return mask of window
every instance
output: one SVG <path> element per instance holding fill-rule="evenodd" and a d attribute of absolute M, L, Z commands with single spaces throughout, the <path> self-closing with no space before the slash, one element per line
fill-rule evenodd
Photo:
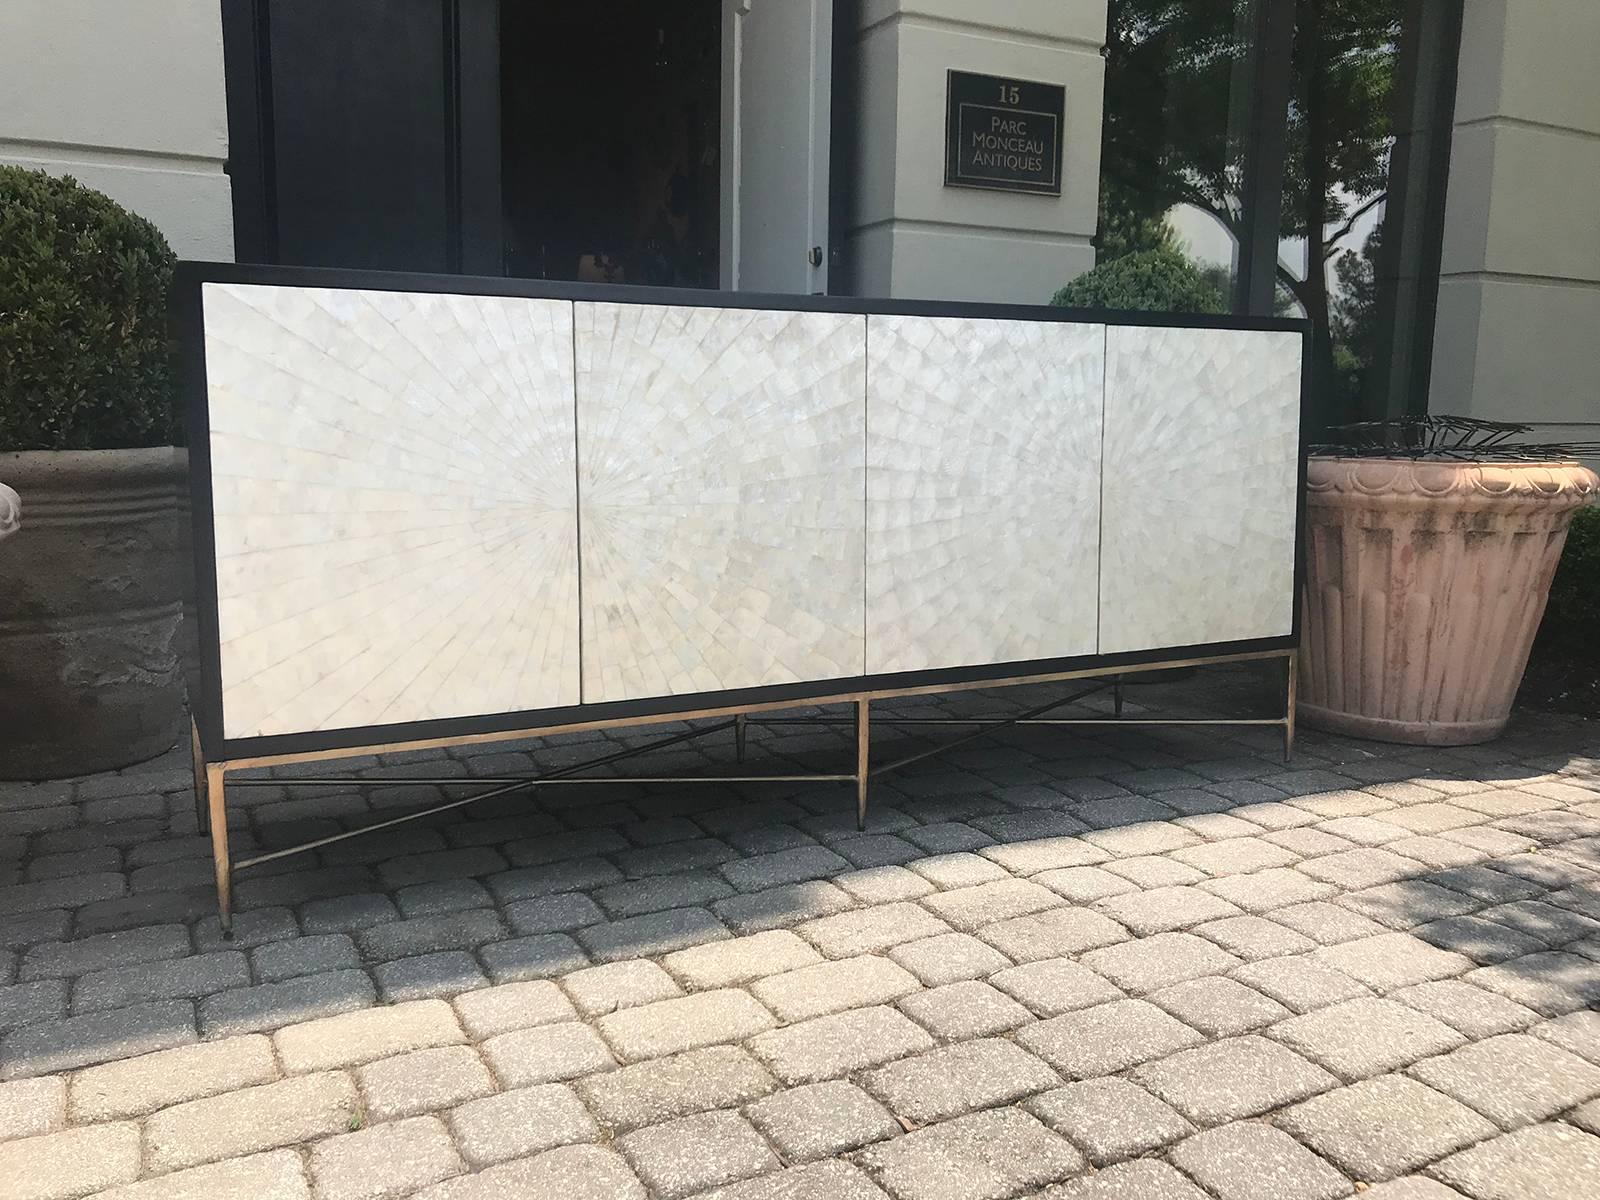
<path fill-rule="evenodd" d="M 1459 0 L 1109 0 L 1097 268 L 1063 289 L 1062 302 L 1183 312 L 1233 311 L 1306 317 L 1312 324 L 1313 420 L 1320 425 L 1421 410 L 1427 386 L 1460 17 Z"/>

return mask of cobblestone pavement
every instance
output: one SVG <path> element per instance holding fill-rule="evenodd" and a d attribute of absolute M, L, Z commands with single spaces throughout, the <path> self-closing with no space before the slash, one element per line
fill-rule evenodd
<path fill-rule="evenodd" d="M 1457 750 L 1401 748 L 1309 735 L 1287 769 L 1270 732 L 1014 729 L 883 780 L 864 836 L 855 831 L 848 786 L 595 786 L 496 800 L 240 875 L 237 940 L 218 937 L 205 839 L 197 838 L 185 759 L 67 782 L 0 786 L 0 1193 L 7 1198 L 362 1197 L 789 1200 L 1202 1200 L 1320 1200 L 1362 1192 L 1372 1200 L 1579 1200 L 1600 1183 L 1600 725 L 1527 714 L 1495 745 Z M 235 845 L 268 847 L 386 817 L 441 793 L 407 776 L 470 777 L 565 765 L 653 735 L 633 731 L 476 752 L 363 760 L 369 791 L 279 782 L 233 793 Z M 845 751 L 839 731 L 786 727 L 752 732 L 752 763 L 826 765 Z M 723 734 L 651 759 L 651 773 L 728 769 L 732 739 Z M 1252 696 L 1253 677 L 1239 671 L 1182 685 L 1229 711 Z M 900 704 L 912 716 L 1031 702 L 1027 693 Z M 918 743 L 884 733 L 883 754 Z"/>

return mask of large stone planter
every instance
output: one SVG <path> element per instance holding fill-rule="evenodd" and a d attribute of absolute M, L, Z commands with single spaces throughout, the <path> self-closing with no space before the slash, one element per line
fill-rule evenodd
<path fill-rule="evenodd" d="M 0 540 L 16 532 L 20 524 L 20 513 L 21 509 L 20 498 L 14 490 L 4 483 L 0 483 Z"/>
<path fill-rule="evenodd" d="M 1413 744 L 1460 745 L 1490 740 L 1504 730 L 1574 511 L 1600 494 L 1596 474 L 1572 463 L 1522 464 L 1313 457 L 1308 468 L 1307 525 L 1308 544 L 1298 714 L 1308 725 L 1349 735 Z"/>
<path fill-rule="evenodd" d="M 20 530 L 0 546 L 0 778 L 51 778 L 116 768 L 156 756 L 174 745 L 184 728 L 183 681 L 178 652 L 184 578 L 188 569 L 181 552 L 187 503 L 187 455 L 180 449 L 0 453 L 0 476 L 24 498 L 25 518 Z"/>

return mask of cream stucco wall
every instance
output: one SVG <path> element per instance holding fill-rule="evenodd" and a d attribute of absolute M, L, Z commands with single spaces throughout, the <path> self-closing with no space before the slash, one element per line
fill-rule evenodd
<path fill-rule="evenodd" d="M 227 144 L 220 5 L 214 0 L 4 0 L 0 5 L 0 161 L 69 175 L 105 193 L 158 225 L 181 257 L 230 260 L 234 255 L 229 181 L 223 170 Z"/>
<path fill-rule="evenodd" d="M 979 6 L 960 0 L 864 0 L 855 32 L 859 96 L 852 123 L 860 179 L 844 242 L 856 293 L 864 295 L 1042 303 L 1067 280 L 1093 266 L 1099 169 L 1106 20 L 1106 0 L 996 0 Z M 951 68 L 1063 84 L 1066 90 L 1062 196 L 1054 197 L 943 186 L 947 71 Z"/>
<path fill-rule="evenodd" d="M 1600 421 L 1600 75 L 1594 60 L 1600 44 L 1600 4 L 1585 0 L 1466 0 L 1429 411 L 1541 423 L 1548 434 L 1594 439 L 1600 432 L 1571 423 Z"/>

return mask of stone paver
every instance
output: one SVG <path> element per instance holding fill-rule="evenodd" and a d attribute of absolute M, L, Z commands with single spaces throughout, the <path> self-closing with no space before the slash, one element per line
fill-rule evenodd
<path fill-rule="evenodd" d="M 1136 994 L 1151 992 L 1192 978 L 1226 973 L 1241 961 L 1209 941 L 1188 933 L 1168 932 L 1085 953 L 1081 961 L 1126 991 Z"/>
<path fill-rule="evenodd" d="M 1057 894 L 1036 883 L 1021 879 L 1007 879 L 936 893 L 920 901 L 924 907 L 956 929 L 969 932 L 991 924 L 1056 906 L 1062 902 Z"/>
<path fill-rule="evenodd" d="M 463 1027 L 472 1039 L 481 1039 L 517 1029 L 574 1019 L 578 1015 L 571 1002 L 554 982 L 542 981 L 526 981 L 500 985 L 462 994 L 454 998 L 454 1008 Z"/>
<path fill-rule="evenodd" d="M 841 1079 L 787 1089 L 744 1108 L 745 1115 L 789 1162 L 807 1162 L 828 1156 L 838 1155 L 899 1134 L 902 1128 L 887 1108 L 858 1087 Z"/>
<path fill-rule="evenodd" d="M 284 1068 L 290 1073 L 307 1072 L 349 1066 L 411 1050 L 462 1042 L 466 1038 L 451 1008 L 445 1001 L 434 999 L 354 1012 L 279 1029 L 273 1039 Z"/>
<path fill-rule="evenodd" d="M 947 1040 L 960 1040 L 994 1035 L 1018 1028 L 1032 1020 L 1029 1010 L 988 983 L 976 980 L 969 980 L 907 995 L 898 1002 L 898 1007 L 937 1037 Z"/>
<path fill-rule="evenodd" d="M 1148 999 L 1180 1020 L 1210 1037 L 1229 1037 L 1254 1030 L 1290 1016 L 1290 1010 L 1278 1002 L 1228 977 L 1210 976 L 1176 984 L 1151 994 Z"/>
<path fill-rule="evenodd" d="M 1583 1011 L 1569 1014 L 1534 1027 L 1531 1031 L 1537 1036 L 1553 1043 L 1600 1066 L 1600 1011 Z"/>
<path fill-rule="evenodd" d="M 1380 994 L 1416 984 L 1459 976 L 1474 967 L 1473 961 L 1465 956 L 1440 949 L 1405 933 L 1389 933 L 1318 949 L 1312 954 L 1312 958 L 1354 979 Z"/>
<path fill-rule="evenodd" d="M 998 1039 L 982 1039 L 945 1047 L 865 1073 L 860 1077 L 861 1086 L 885 1104 L 894 1114 L 919 1124 L 928 1124 L 976 1110 L 1006 1104 L 1059 1084 L 1059 1077 L 1043 1062 L 1011 1042 Z"/>
<path fill-rule="evenodd" d="M 1144 1000 L 1127 999 L 1087 1008 L 1024 1027 L 1015 1034 L 1016 1041 L 1069 1078 L 1080 1079 L 1116 1073 L 1148 1060 L 1205 1042 L 1205 1037 Z"/>
<path fill-rule="evenodd" d="M 1391 998 L 1433 1016 L 1472 1039 L 1484 1038 L 1529 1028 L 1540 1020 L 1539 1014 L 1497 994 L 1456 980 L 1445 980 L 1411 986 L 1389 994 Z"/>
<path fill-rule="evenodd" d="M 989 945 L 967 934 L 951 932 L 908 942 L 888 949 L 888 956 L 913 974 L 925 985 L 931 987 L 984 977 L 1011 966 L 1011 960 Z"/>
<path fill-rule="evenodd" d="M 310 1200 L 311 1195 L 300 1156 L 292 1150 L 277 1150 L 195 1167 L 98 1193 L 97 1200 Z"/>
<path fill-rule="evenodd" d="M 591 1076 L 578 1081 L 575 1088 L 598 1118 L 610 1129 L 622 1132 L 713 1109 L 734 1106 L 764 1097 L 778 1086 L 770 1073 L 745 1050 L 730 1046 L 712 1046 Z"/>
<path fill-rule="evenodd" d="M 89 1068 L 72 1076 L 69 1093 L 70 1110 L 74 1121 L 95 1122 L 143 1115 L 176 1104 L 270 1082 L 280 1075 L 269 1039 L 257 1034 L 199 1045 L 182 1047 Z"/>
<path fill-rule="evenodd" d="M 703 1193 L 697 1200 L 888 1200 L 887 1194 L 875 1185 L 857 1168 L 845 1162 L 829 1161 L 787 1168 L 783 1171 Z"/>
<path fill-rule="evenodd" d="M 1080 1178 L 1049 1188 L 1038 1194 L 1038 1200 L 1207 1200 L 1205 1194 L 1171 1166 L 1151 1159 L 1117 1164 L 1093 1175 Z"/>
<path fill-rule="evenodd" d="M 1051 959 L 999 970 L 990 976 L 989 983 L 1015 998 L 1041 1017 L 1050 1017 L 1124 998 L 1121 990 L 1087 967 L 1066 959 Z"/>
<path fill-rule="evenodd" d="M 841 958 L 878 952 L 903 943 L 949 931 L 945 922 L 914 903 L 900 902 L 876 906 L 808 921 L 798 926 L 796 932 L 830 958 Z"/>
<path fill-rule="evenodd" d="M 661 967 L 646 959 L 620 961 L 574 971 L 562 977 L 561 984 L 584 1017 L 593 1017 L 683 995 L 683 990 Z"/>
<path fill-rule="evenodd" d="M 370 1200 L 407 1195 L 419 1188 L 459 1174 L 464 1166 L 443 1123 L 433 1117 L 416 1117 L 330 1137 L 314 1146 L 309 1157 L 309 1166 L 319 1200 Z"/>
<path fill-rule="evenodd" d="M 499 1035 L 484 1042 L 481 1049 L 490 1067 L 501 1081 L 511 1087 L 573 1079 L 595 1071 L 608 1070 L 616 1064 L 612 1053 L 595 1029 L 578 1021 L 540 1026 Z"/>
<path fill-rule="evenodd" d="M 1540 1121 L 1600 1095 L 1600 1067 L 1545 1041 L 1525 1034 L 1506 1034 L 1462 1047 L 1453 1053 L 1416 1063 L 1408 1072 L 1433 1088 L 1459 1100 L 1509 1130 Z"/>
<path fill-rule="evenodd" d="M 0 1143 L 0 1181 L 4 1181 L 6 1200 L 62 1200 L 134 1180 L 140 1172 L 140 1132 L 132 1121 L 73 1129 Z"/>
<path fill-rule="evenodd" d="M 65 1080 L 59 1075 L 0 1084 L 0 1141 L 49 1133 L 64 1127 L 67 1116 L 67 1089 Z"/>
<path fill-rule="evenodd" d="M 893 1195 L 923 1200 L 997 1200 L 1080 1173 L 1088 1164 L 1065 1139 L 1015 1107 L 977 1113 L 916 1131 L 858 1152 L 855 1160 Z"/>
<path fill-rule="evenodd" d="M 1358 938 L 1383 934 L 1387 927 L 1344 906 L 1323 901 L 1308 901 L 1272 910 L 1271 919 L 1323 945 L 1330 945 Z"/>
<path fill-rule="evenodd" d="M 546 1084 L 500 1093 L 467 1102 L 445 1114 L 457 1148 L 466 1162 L 475 1168 L 520 1158 L 562 1145 L 599 1139 L 599 1129 L 587 1109 L 568 1085 Z"/>
<path fill-rule="evenodd" d="M 822 961 L 821 955 L 799 936 L 787 930 L 772 930 L 729 940 L 714 942 L 666 955 L 662 962 L 665 969 L 685 987 L 695 990 L 707 990 L 741 985 L 762 977 L 811 965 Z"/>
<path fill-rule="evenodd" d="M 632 1008 L 599 1018 L 595 1026 L 623 1062 L 632 1062 L 713 1044 L 741 1041 L 778 1024 L 772 1014 L 748 993 L 737 989 L 721 989 Z"/>
<path fill-rule="evenodd" d="M 1358 999 L 1332 1006 L 1282 1022 L 1269 1030 L 1269 1035 L 1347 1080 L 1357 1080 L 1405 1066 L 1419 1059 L 1446 1052 L 1464 1044 L 1467 1039 L 1448 1026 L 1423 1013 L 1384 999 Z"/>
<path fill-rule="evenodd" d="M 1595 961 L 1579 955 L 1557 952 L 1542 952 L 1528 955 L 1472 971 L 1462 977 L 1469 982 L 1496 992 L 1549 1017 L 1600 1004 L 1600 972 Z"/>
<path fill-rule="evenodd" d="M 540 1154 L 495 1166 L 470 1176 L 445 1181 L 417 1193 L 414 1200 L 502 1200 L 510 1196 L 559 1197 L 563 1200 L 648 1200 L 648 1193 L 617 1151 L 601 1146 L 575 1145 L 553 1149 Z"/>
<path fill-rule="evenodd" d="M 209 898 L 209 847 L 193 830 L 187 754 L 106 776 L 0 790 L 0 1195 L 72 1200 L 100 1192 L 119 1200 L 482 1200 L 519 1195 L 615 1200 L 1303 1200 L 1361 1192 L 1378 1200 L 1589 1200 L 1600 1136 L 1600 760 L 1594 726 L 1542 713 L 1483 748 L 1389 747 L 1306 732 L 1287 771 L 1267 731 L 1013 729 L 884 779 L 861 836 L 846 787 L 612 786 L 509 796 L 301 856 L 239 879 L 235 938 L 224 941 Z M 404 781 L 406 773 L 468 778 L 572 764 L 657 735 L 619 728 L 530 743 L 342 761 L 386 780 L 373 791 L 282 783 L 229 797 L 235 840 L 244 853 L 352 826 L 442 794 Z M 764 727 L 758 742 L 798 762 L 842 761 L 849 741 L 836 730 Z M 731 739 L 710 739 L 663 753 L 650 769 L 713 774 L 732 765 Z M 1260 707 L 1244 666 L 1141 689 L 1136 700 L 1228 679 L 1239 713 Z M 892 701 L 914 716 L 986 711 L 986 695 Z"/>
<path fill-rule="evenodd" d="M 378 998 L 372 978 L 364 971 L 351 969 L 327 972 L 222 992 L 202 999 L 199 1008 L 201 1030 L 207 1038 L 273 1030 L 321 1017 L 366 1008 Z"/>
<path fill-rule="evenodd" d="M 1600 1178 L 1600 1137 L 1561 1124 L 1546 1124 L 1513 1132 L 1464 1150 L 1429 1168 L 1430 1175 L 1476 1200 L 1541 1200 L 1546 1197 L 1581 1198 L 1592 1194 L 1595 1179 Z"/>
<path fill-rule="evenodd" d="M 1389 1075 L 1355 1084 L 1305 1102 L 1278 1115 L 1273 1121 L 1357 1179 L 1374 1182 L 1391 1179 L 1496 1133 L 1494 1125 L 1453 1099 L 1403 1076 Z"/>
<path fill-rule="evenodd" d="M 146 1166 L 161 1172 L 294 1144 L 320 1136 L 348 1131 L 360 1108 L 354 1083 L 345 1075 L 333 1072 L 300 1077 L 176 1105 L 154 1114 L 145 1125 Z"/>
<path fill-rule="evenodd" d="M 1103 1166 L 1145 1153 L 1178 1140 L 1195 1131 L 1193 1125 L 1170 1106 L 1134 1084 L 1118 1077 L 1079 1081 L 1034 1097 L 1024 1107 L 1083 1151 L 1096 1166 Z"/>
<path fill-rule="evenodd" d="M 1339 1172 L 1286 1134 L 1266 1125 L 1242 1122 L 1203 1132 L 1178 1144 L 1170 1153 L 1173 1162 L 1221 1200 L 1281 1200 L 1286 1196 L 1300 1200 L 1333 1200 L 1353 1193 L 1353 1185 Z"/>
<path fill-rule="evenodd" d="M 20 1078 L 107 1062 L 197 1041 L 193 1001 L 170 1000 L 142 1004 L 60 1020 L 41 1021 L 22 1026 L 0 1038 L 0 1079 Z"/>
<path fill-rule="evenodd" d="M 933 1047 L 933 1040 L 927 1032 L 897 1011 L 881 1006 L 818 1018 L 761 1034 L 748 1041 L 749 1048 L 786 1084 L 806 1083 L 834 1078 Z"/>
<path fill-rule="evenodd" d="M 661 1200 L 672 1200 L 775 1169 L 781 1164 L 764 1140 L 748 1122 L 733 1112 L 712 1112 L 687 1117 L 627 1134 L 618 1140 L 618 1147 L 640 1178 Z"/>
<path fill-rule="evenodd" d="M 1198 1126 L 1218 1125 L 1258 1115 L 1336 1086 L 1338 1081 L 1327 1072 L 1280 1045 L 1256 1035 L 1245 1035 L 1197 1047 L 1136 1068 L 1128 1077 L 1176 1109 Z"/>
<path fill-rule="evenodd" d="M 495 1091 L 494 1081 L 475 1049 L 465 1046 L 450 1046 L 416 1051 L 371 1063 L 357 1069 L 356 1078 L 370 1119 L 383 1120 L 434 1112 Z"/>
<path fill-rule="evenodd" d="M 1473 916 L 1461 916 L 1430 922 L 1412 929 L 1413 936 L 1434 946 L 1461 954 L 1481 965 L 1492 965 L 1512 958 L 1537 953 L 1545 947 L 1543 943 L 1502 924 Z"/>
<path fill-rule="evenodd" d="M 865 954 L 853 958 L 821 963 L 757 980 L 749 986 L 751 993 L 783 1022 L 795 1022 L 840 1011 L 890 1002 L 922 987 L 916 977 L 888 958 Z"/>
<path fill-rule="evenodd" d="M 1210 892 L 1193 887 L 1176 886 L 1158 888 L 1116 896 L 1096 902 L 1098 909 L 1137 934 L 1145 935 L 1185 929 L 1207 921 L 1240 914 L 1241 909 L 1234 904 Z"/>
<path fill-rule="evenodd" d="M 978 929 L 978 936 L 1018 963 L 1078 954 L 1088 950 L 1120 943 L 1129 936 L 1122 925 L 1101 913 L 1079 908 L 1060 908 L 992 923 Z"/>
<path fill-rule="evenodd" d="M 1310 956 L 1290 956 L 1254 962 L 1233 970 L 1230 976 L 1298 1013 L 1305 1013 L 1343 1002 L 1370 996 L 1370 990 L 1359 982 Z"/>

